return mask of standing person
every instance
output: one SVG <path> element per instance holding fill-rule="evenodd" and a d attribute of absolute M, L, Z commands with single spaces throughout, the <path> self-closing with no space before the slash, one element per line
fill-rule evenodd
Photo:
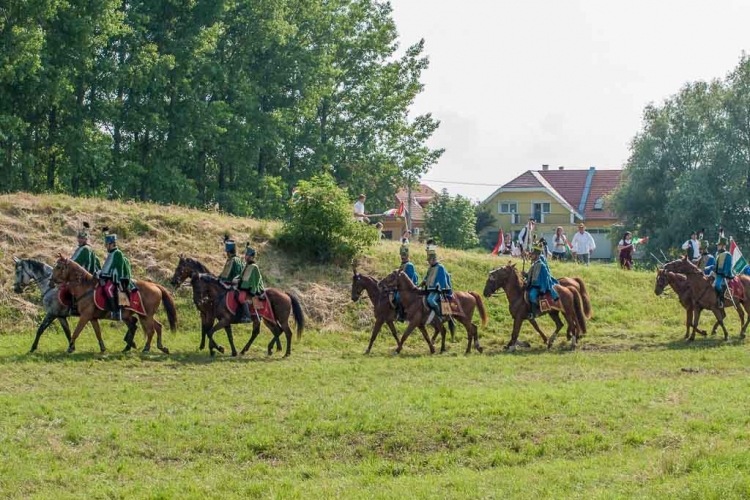
<path fill-rule="evenodd" d="M 219 277 L 219 281 L 227 288 L 231 287 L 234 280 L 237 277 L 242 273 L 243 267 L 242 261 L 236 254 L 236 245 L 229 235 L 225 235 L 224 240 L 224 247 L 227 258 L 225 265 Z"/>
<path fill-rule="evenodd" d="M 587 232 L 583 223 L 578 225 L 578 230 L 574 236 L 571 244 L 573 256 L 576 262 L 583 262 L 587 265 L 589 265 L 591 256 L 596 248 L 596 244 L 591 234 Z"/>
<path fill-rule="evenodd" d="M 520 242 L 514 242 L 512 243 L 511 244 L 511 250 L 510 252 L 512 257 L 521 257 L 522 255 L 521 245 Z"/>
<path fill-rule="evenodd" d="M 555 234 L 553 238 L 552 252 L 553 258 L 562 261 L 566 260 L 567 252 L 566 247 L 567 243 L 567 239 L 565 235 L 561 226 L 557 226 Z"/>
<path fill-rule="evenodd" d="M 89 243 L 89 231 L 90 227 L 87 221 L 83 223 L 83 228 L 78 232 L 77 239 L 78 246 L 72 256 L 71 259 L 82 267 L 92 275 L 101 269 L 101 264 L 99 258 L 97 257 Z"/>
<path fill-rule="evenodd" d="M 116 234 L 108 234 L 108 227 L 102 228 L 105 233 L 105 245 L 108 252 L 108 256 L 99 274 L 100 281 L 104 287 L 105 295 L 110 313 L 110 319 L 117 320 L 121 320 L 121 308 L 119 304 L 118 290 L 125 292 L 129 287 L 131 279 L 129 262 L 118 247 Z"/>
<path fill-rule="evenodd" d="M 697 231 L 693 231 L 689 240 L 688 240 L 682 245 L 682 249 L 685 250 L 688 257 L 693 263 L 697 263 L 701 256 L 700 243 Z"/>
<path fill-rule="evenodd" d="M 402 234 L 401 240 L 400 241 L 402 245 L 407 245 L 410 243 L 411 235 L 412 237 L 412 232 L 408 229 L 406 229 Z"/>
<path fill-rule="evenodd" d="M 545 258 L 542 258 L 543 249 L 542 245 L 538 245 L 533 248 L 531 256 L 532 261 L 532 265 L 527 275 L 527 286 L 529 297 L 529 303 L 531 307 L 529 319 L 533 319 L 540 314 L 539 299 L 547 293 L 551 294 L 553 300 L 557 300 L 558 297 L 554 287 L 558 282 L 551 274 Z"/>
<path fill-rule="evenodd" d="M 364 194 L 360 194 L 358 198 L 357 202 L 354 203 L 353 212 L 354 219 L 359 222 L 369 223 L 369 218 L 365 212 L 365 208 L 364 204 L 366 200 L 366 196 Z"/>
<path fill-rule="evenodd" d="M 732 256 L 726 249 L 728 242 L 727 237 L 720 237 L 717 246 L 716 263 L 714 267 L 714 272 L 715 276 L 714 287 L 717 294 L 718 304 L 720 308 L 724 308 L 724 296 L 727 286 L 727 282 L 733 278 L 732 261 Z"/>
<path fill-rule="evenodd" d="M 633 260 L 633 254 L 635 250 L 635 246 L 632 241 L 632 232 L 627 231 L 623 236 L 621 240 L 619 241 L 617 249 L 618 249 L 620 266 L 623 269 L 632 270 Z"/>
<path fill-rule="evenodd" d="M 252 319 L 249 308 L 249 301 L 261 301 L 266 300 L 264 282 L 258 266 L 255 262 L 256 252 L 247 242 L 245 253 L 245 265 L 240 275 L 233 279 L 235 285 L 237 283 L 239 291 L 245 291 L 247 295 L 247 299 L 242 304 L 242 315 L 239 319 L 239 323 L 251 323 Z M 256 310 L 261 308 L 258 302 Z"/>
<path fill-rule="evenodd" d="M 704 239 L 700 239 L 701 249 L 701 257 L 699 261 L 697 266 L 704 272 L 704 275 L 710 275 L 713 270 L 715 263 L 715 259 L 713 255 L 709 253 L 708 246 L 709 248 L 708 241 Z"/>
<path fill-rule="evenodd" d="M 532 234 L 535 228 L 535 220 L 532 216 L 528 221 L 526 225 L 520 230 L 518 237 L 518 242 L 521 247 L 521 252 L 530 252 L 532 248 Z"/>
<path fill-rule="evenodd" d="M 374 225 L 377 231 L 377 239 L 378 243 L 382 240 L 384 236 L 382 230 L 383 230 L 383 226 L 382 222 L 378 222 Z"/>

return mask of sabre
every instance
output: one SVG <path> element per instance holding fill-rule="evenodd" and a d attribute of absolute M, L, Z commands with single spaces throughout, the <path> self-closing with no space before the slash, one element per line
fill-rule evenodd
<path fill-rule="evenodd" d="M 660 248 L 659 250 L 666 262 L 667 261 L 669 260 L 662 250 Z"/>
<path fill-rule="evenodd" d="M 663 267 L 664 265 L 658 258 L 654 253 L 650 252 L 650 254 L 656 261 L 659 265 Z"/>
<path fill-rule="evenodd" d="M 727 280 L 727 289 L 729 293 L 730 299 L 734 308 L 737 309 L 737 306 L 735 302 L 731 288 Z"/>

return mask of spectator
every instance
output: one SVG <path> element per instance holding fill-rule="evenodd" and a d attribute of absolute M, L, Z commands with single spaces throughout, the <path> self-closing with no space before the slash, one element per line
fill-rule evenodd
<path fill-rule="evenodd" d="M 520 241 L 512 243 L 511 252 L 511 256 L 514 257 L 521 257 L 522 255 L 522 250 Z"/>
<path fill-rule="evenodd" d="M 567 241 L 566 237 L 561 226 L 557 226 L 555 234 L 553 238 L 553 248 L 552 252 L 553 258 L 558 260 L 565 261 L 567 254 L 566 245 Z"/>
<path fill-rule="evenodd" d="M 521 247 L 521 252 L 530 252 L 532 248 L 532 233 L 535 227 L 535 219 L 532 217 L 525 226 L 521 230 L 518 236 L 518 241 Z"/>
<path fill-rule="evenodd" d="M 694 230 L 691 234 L 691 238 L 682 245 L 682 249 L 686 251 L 688 258 L 695 263 L 699 262 L 701 255 L 700 246 L 700 242 L 698 238 L 698 232 Z"/>
<path fill-rule="evenodd" d="M 622 269 L 631 270 L 633 263 L 633 253 L 635 248 L 632 242 L 632 232 L 626 232 L 618 244 L 618 248 L 620 265 Z"/>
<path fill-rule="evenodd" d="M 572 250 L 573 256 L 576 262 L 582 262 L 588 265 L 590 261 L 591 256 L 596 248 L 596 247 L 593 237 L 585 229 L 585 225 L 581 223 L 578 227 L 578 231 L 574 236 L 572 242 Z"/>
<path fill-rule="evenodd" d="M 366 197 L 364 194 L 360 194 L 356 203 L 355 201 L 353 212 L 354 219 L 358 221 L 358 222 L 362 222 L 369 223 L 369 217 L 366 215 L 364 203 L 365 203 Z"/>
<path fill-rule="evenodd" d="M 377 230 L 377 239 L 379 243 L 384 237 L 383 233 L 382 232 L 383 226 L 382 222 L 378 222 L 374 225 Z"/>
<path fill-rule="evenodd" d="M 408 244 L 410 243 L 410 239 L 412 234 L 410 230 L 407 229 L 402 233 L 401 242 L 402 245 Z"/>

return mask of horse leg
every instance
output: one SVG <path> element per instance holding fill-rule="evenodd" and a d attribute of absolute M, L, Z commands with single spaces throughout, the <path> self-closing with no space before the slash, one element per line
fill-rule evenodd
<path fill-rule="evenodd" d="M 736 307 L 739 317 L 741 326 L 740 333 L 740 337 L 738 338 L 742 339 L 745 338 L 745 315 L 743 309 L 743 304 L 739 304 L 741 305 L 736 305 Z"/>
<path fill-rule="evenodd" d="M 140 317 L 140 323 L 147 337 L 146 342 L 142 351 L 144 353 L 150 352 L 151 344 L 154 333 L 154 328 L 153 319 L 148 317 Z"/>
<path fill-rule="evenodd" d="M 740 339 L 745 339 L 746 337 L 746 331 L 748 327 L 749 324 L 750 326 L 750 301 L 742 302 L 742 306 L 747 314 L 747 318 L 746 322 L 742 325 L 740 335 Z"/>
<path fill-rule="evenodd" d="M 702 310 L 699 308 L 695 308 L 693 314 L 693 326 L 690 337 L 687 341 L 691 342 L 695 340 L 695 334 L 699 323 L 700 317 Z M 712 336 L 716 330 L 716 325 L 715 324 Z M 721 322 L 717 321 L 717 325 Z"/>
<path fill-rule="evenodd" d="M 256 320 L 257 321 L 253 321 L 253 328 L 250 339 L 248 341 L 241 351 L 242 355 L 246 354 L 257 337 L 259 335 L 261 326 L 260 322 Z"/>
<path fill-rule="evenodd" d="M 234 344 L 232 328 L 231 324 L 230 324 L 225 327 L 225 330 L 229 344 L 230 344 L 231 352 L 231 356 L 233 357 L 237 357 L 238 353 Z"/>
<path fill-rule="evenodd" d="M 70 327 L 68 321 L 66 317 L 59 317 L 58 319 L 61 326 L 68 342 L 70 342 L 71 336 L 71 332 Z"/>
<path fill-rule="evenodd" d="M 288 322 L 288 321 L 283 324 L 283 330 L 286 336 L 287 345 L 286 350 L 284 357 L 290 356 L 291 352 L 291 346 L 293 334 Z M 280 343 L 279 336 L 276 337 L 278 343 Z"/>
<path fill-rule="evenodd" d="M 399 354 L 401 351 L 406 340 L 412 332 L 417 326 L 412 320 L 410 322 L 403 334 L 394 353 L 395 354 Z M 432 346 L 431 342 L 429 342 L 429 335 L 426 341 Z"/>
<path fill-rule="evenodd" d="M 71 353 L 75 352 L 75 343 L 78 337 L 86 325 L 90 320 L 83 317 L 81 317 L 72 335 L 67 352 Z"/>
<path fill-rule="evenodd" d="M 446 340 L 447 332 L 444 324 L 442 323 L 436 323 L 439 329 L 439 331 L 441 335 L 441 347 L 440 352 L 441 354 L 445 352 L 446 350 Z M 434 339 L 432 342 L 433 346 L 434 344 Z"/>
<path fill-rule="evenodd" d="M 215 357 L 215 351 L 218 351 L 223 354 L 224 350 L 223 346 L 217 344 L 214 340 L 213 335 L 218 331 L 226 327 L 230 324 L 230 320 L 222 319 L 217 322 L 214 326 L 210 328 L 207 332 L 209 347 L 209 352 L 211 357 Z"/>
<path fill-rule="evenodd" d="M 511 339 L 505 347 L 505 349 L 509 350 L 512 352 L 516 350 L 516 345 L 520 331 L 524 318 L 514 318 L 514 324 Z"/>
<path fill-rule="evenodd" d="M 273 352 L 273 348 L 276 343 L 280 342 L 278 338 L 283 331 L 276 325 L 269 325 L 268 326 L 272 333 L 273 337 L 269 343 L 267 349 L 267 356 L 271 356 Z"/>
<path fill-rule="evenodd" d="M 129 321 L 126 322 L 128 326 L 126 333 L 123 339 L 126 345 L 122 352 L 127 352 L 131 349 L 137 349 L 137 345 L 134 340 L 138 322 L 137 318 L 131 317 Z"/>
<path fill-rule="evenodd" d="M 91 322 L 93 328 L 98 342 L 99 343 L 100 353 L 106 352 L 106 348 L 103 341 L 101 332 L 101 328 L 99 324 L 97 319 L 92 319 Z"/>
<path fill-rule="evenodd" d="M 169 349 L 163 345 L 162 336 L 162 329 L 163 325 L 157 320 L 154 320 L 154 326 L 156 331 L 157 337 L 157 348 L 165 354 L 170 354 Z"/>
<path fill-rule="evenodd" d="M 434 354 L 435 352 L 434 344 L 431 342 L 429 334 L 424 326 L 420 324 L 419 328 L 422 334 L 430 349 L 430 354 Z M 441 324 L 442 333 L 442 337 L 443 347 L 444 347 L 446 333 L 444 329 L 443 330 Z"/>
<path fill-rule="evenodd" d="M 363 354 L 369 354 L 374 343 L 377 337 L 384 322 L 383 318 L 376 318 L 375 325 L 374 323 L 373 327 L 370 340 L 368 345 Z M 395 339 L 398 341 L 398 338 Z"/>
<path fill-rule="evenodd" d="M 724 319 L 726 315 L 722 309 L 714 309 L 713 311 L 715 316 L 717 319 L 721 327 L 724 334 L 724 341 L 728 340 L 728 332 L 724 324 Z"/>
<path fill-rule="evenodd" d="M 207 331 L 211 328 L 210 319 L 203 313 L 201 313 L 201 339 L 199 347 L 200 351 L 204 350 L 207 338 Z"/>
<path fill-rule="evenodd" d="M 51 313 L 47 313 L 43 319 L 37 330 L 35 339 L 32 344 L 29 353 L 35 352 L 38 347 L 38 345 L 40 338 L 43 333 L 55 319 Z M 70 334 L 69 327 L 66 331 L 68 339 L 70 345 Z M 64 318 L 60 318 L 61 324 Z"/>
<path fill-rule="evenodd" d="M 399 338 L 398 337 L 398 333 L 395 326 L 394 322 L 390 319 L 387 323 L 388 327 L 397 343 L 398 343 Z"/>
<path fill-rule="evenodd" d="M 544 333 L 543 333 L 536 320 L 536 318 L 529 320 L 530 323 L 535 330 L 541 337 L 544 343 L 547 344 L 548 340 L 548 339 Z"/>
<path fill-rule="evenodd" d="M 473 323 L 471 323 L 472 328 L 473 330 L 474 342 L 474 346 L 476 350 L 480 353 L 483 353 L 483 347 L 480 345 L 478 337 L 478 325 Z"/>

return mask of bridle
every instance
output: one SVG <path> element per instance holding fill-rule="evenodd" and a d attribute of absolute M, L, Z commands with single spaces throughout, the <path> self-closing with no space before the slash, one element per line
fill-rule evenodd
<path fill-rule="evenodd" d="M 23 290 L 30 286 L 34 284 L 38 284 L 38 279 L 34 275 L 27 271 L 26 267 L 21 260 L 16 265 L 16 269 L 20 268 L 22 275 L 22 279 L 21 277 L 22 282 L 14 284 L 19 288 L 17 289 Z M 29 282 L 24 282 L 25 278 L 29 278 Z"/>

